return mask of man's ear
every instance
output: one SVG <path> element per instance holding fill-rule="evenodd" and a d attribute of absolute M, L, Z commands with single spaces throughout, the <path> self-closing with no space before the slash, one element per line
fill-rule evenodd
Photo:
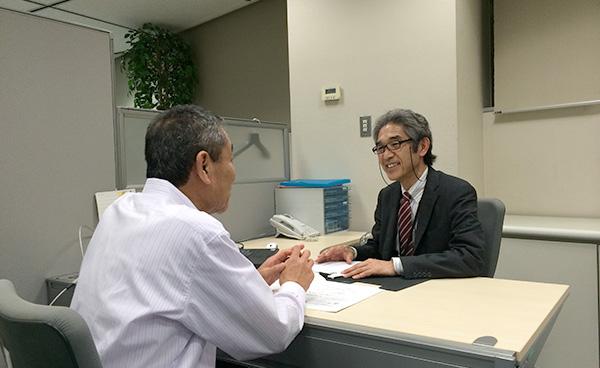
<path fill-rule="evenodd" d="M 420 157 L 424 157 L 427 153 L 430 147 L 431 142 L 429 138 L 428 137 L 424 137 L 419 143 L 417 153 Z"/>
<path fill-rule="evenodd" d="M 196 156 L 195 167 L 195 171 L 200 180 L 206 184 L 211 184 L 211 169 L 212 161 L 209 155 L 206 151 L 199 151 Z"/>

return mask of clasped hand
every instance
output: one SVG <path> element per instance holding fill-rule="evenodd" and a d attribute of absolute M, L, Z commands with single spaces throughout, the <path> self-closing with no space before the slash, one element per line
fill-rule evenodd
<path fill-rule="evenodd" d="M 278 279 L 282 285 L 287 281 L 293 281 L 299 283 L 306 291 L 314 278 L 312 270 L 314 262 L 310 257 L 310 250 L 303 250 L 304 245 L 300 244 L 291 248 L 280 250 L 275 254 L 267 259 L 258 269 L 258 271 L 269 286 Z"/>

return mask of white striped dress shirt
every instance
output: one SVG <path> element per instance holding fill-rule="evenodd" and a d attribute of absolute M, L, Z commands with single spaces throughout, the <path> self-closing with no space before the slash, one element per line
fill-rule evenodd
<path fill-rule="evenodd" d="M 283 351 L 303 327 L 305 292 L 296 282 L 286 282 L 275 295 L 250 262 L 241 254 L 220 222 L 207 213 L 197 210 L 189 199 L 168 181 L 149 178 L 142 193 L 125 194 L 105 211 L 86 252 L 71 307 L 81 314 L 90 328 L 104 368 L 201 367 L 215 367 L 216 346 L 238 359 L 244 360 Z"/>

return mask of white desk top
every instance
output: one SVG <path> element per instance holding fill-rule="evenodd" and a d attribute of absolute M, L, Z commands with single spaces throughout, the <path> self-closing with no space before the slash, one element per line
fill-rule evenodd
<path fill-rule="evenodd" d="M 465 279 L 443 279 L 431 280 L 397 292 L 385 291 L 337 313 L 330 313 L 311 310 L 306 310 L 306 323 L 321 326 L 367 334 L 428 342 L 432 341 L 471 345 L 480 336 L 494 336 L 498 341 L 494 348 L 514 352 L 518 361 L 523 357 L 554 314 L 558 312 L 568 294 L 568 286 L 564 285 L 484 278 L 469 278 Z M 318 242 L 303 242 L 313 255 L 323 248 L 331 245 L 354 243 L 360 238 L 361 232 L 344 231 L 322 236 Z M 264 247 L 268 242 L 276 241 L 281 249 L 298 244 L 297 240 L 266 238 L 244 242 L 248 248 Z"/>
<path fill-rule="evenodd" d="M 503 232 L 503 236 L 515 238 L 527 238 L 562 241 L 570 241 L 600 244 L 600 218 L 596 219 L 592 218 L 581 218 L 534 216 L 507 215 L 504 221 Z"/>

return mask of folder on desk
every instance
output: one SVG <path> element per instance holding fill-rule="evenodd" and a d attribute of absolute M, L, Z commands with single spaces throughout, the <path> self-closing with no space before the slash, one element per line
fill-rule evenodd
<path fill-rule="evenodd" d="M 357 280 L 350 278 L 342 278 L 326 279 L 333 282 L 349 283 L 360 282 L 371 284 L 379 285 L 381 289 L 392 291 L 397 291 L 402 290 L 421 283 L 430 280 L 428 279 L 408 279 L 398 276 L 394 276 L 390 277 L 370 277 L 362 279 Z"/>
<path fill-rule="evenodd" d="M 247 258 L 251 261 L 256 268 L 260 267 L 265 260 L 276 253 L 277 249 L 252 249 L 240 248 L 240 252 Z"/>

